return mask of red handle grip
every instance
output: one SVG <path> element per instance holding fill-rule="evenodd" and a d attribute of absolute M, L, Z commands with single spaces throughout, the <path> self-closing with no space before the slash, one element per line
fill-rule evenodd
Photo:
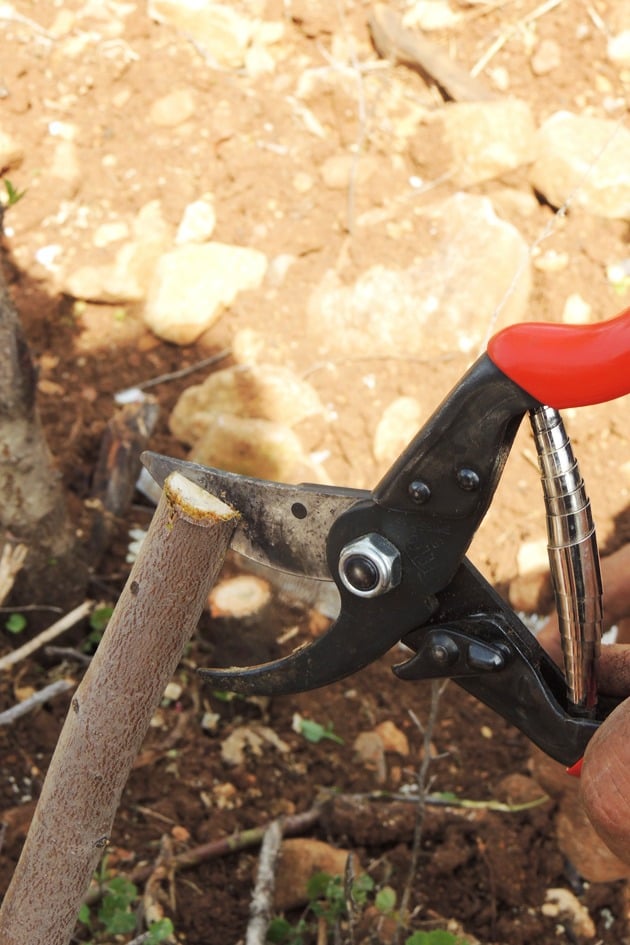
<path fill-rule="evenodd" d="M 614 319 L 594 325 L 578 326 L 543 323 L 523 323 L 508 327 L 493 337 L 486 352 L 497 367 L 512 380 L 541 403 L 557 409 L 581 406 L 613 400 L 630 392 L 630 308 Z"/>

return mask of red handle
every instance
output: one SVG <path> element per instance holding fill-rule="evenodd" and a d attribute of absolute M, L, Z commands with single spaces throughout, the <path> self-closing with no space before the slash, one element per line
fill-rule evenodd
<path fill-rule="evenodd" d="M 488 354 L 492 361 L 512 380 L 541 403 L 556 409 L 581 406 L 613 400 L 630 392 L 630 308 L 612 320 L 590 326 L 578 326 L 543 323 L 523 323 L 508 327 L 493 337 L 488 346 Z"/>

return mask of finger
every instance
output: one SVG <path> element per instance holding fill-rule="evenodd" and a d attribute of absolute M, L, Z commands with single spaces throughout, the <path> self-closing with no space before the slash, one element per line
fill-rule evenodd
<path fill-rule="evenodd" d="M 630 818 L 628 814 L 630 807 L 630 701 L 626 701 L 617 707 L 593 737 L 586 750 L 580 785 L 583 803 L 594 828 L 610 849 L 623 861 L 630 864 Z"/>
<path fill-rule="evenodd" d="M 630 697 L 630 644 L 611 644 L 601 647 L 597 673 L 599 691 L 604 694 L 624 698 Z"/>

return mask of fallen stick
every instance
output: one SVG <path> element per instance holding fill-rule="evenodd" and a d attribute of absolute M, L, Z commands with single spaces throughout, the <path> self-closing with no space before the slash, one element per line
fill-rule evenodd
<path fill-rule="evenodd" d="M 86 600 L 81 604 L 24 645 L 0 658 L 0 671 L 8 668 L 26 658 L 73 626 L 89 614 L 93 602 Z"/>
<path fill-rule="evenodd" d="M 392 10 L 383 4 L 376 4 L 368 19 L 368 23 L 374 45 L 380 56 L 393 62 L 402 64 L 420 73 L 425 79 L 437 86 L 444 97 L 452 101 L 467 102 L 497 99 L 497 97 L 482 81 L 470 75 L 438 47 L 419 33 L 410 31 L 404 27 L 401 18 Z"/>
<path fill-rule="evenodd" d="M 77 915 L 95 869 L 108 841 L 121 795 L 158 703 L 195 629 L 210 588 L 217 577 L 238 517 L 237 513 L 177 473 L 168 478 L 146 538 L 97 651 L 74 696 L 56 748 L 18 865 L 0 910 L 0 940 L 3 945 L 69 945 Z"/>
<path fill-rule="evenodd" d="M 0 713 L 0 726 L 10 725 L 19 718 L 58 695 L 74 687 L 77 684 L 71 680 L 61 679 L 52 683 L 6 710 Z"/>
<path fill-rule="evenodd" d="M 262 842 L 258 865 L 257 877 L 250 907 L 250 918 L 246 932 L 246 945 L 265 945 L 267 938 L 267 933 L 272 913 L 276 874 L 276 865 L 280 851 L 283 834 L 282 820 L 278 819 L 272 822 L 266 830 Z"/>

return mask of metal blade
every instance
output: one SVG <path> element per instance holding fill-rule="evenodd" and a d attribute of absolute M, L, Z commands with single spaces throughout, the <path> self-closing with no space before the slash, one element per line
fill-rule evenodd
<path fill-rule="evenodd" d="M 320 580 L 331 580 L 326 557 L 326 544 L 329 530 L 337 516 L 358 501 L 371 496 L 367 491 L 309 484 L 292 485 L 254 478 L 146 451 L 142 455 L 142 463 L 161 487 L 170 473 L 177 472 L 235 508 L 242 515 L 242 523 L 235 531 L 231 546 L 235 551 L 264 565 L 296 575 L 303 575 Z"/>

